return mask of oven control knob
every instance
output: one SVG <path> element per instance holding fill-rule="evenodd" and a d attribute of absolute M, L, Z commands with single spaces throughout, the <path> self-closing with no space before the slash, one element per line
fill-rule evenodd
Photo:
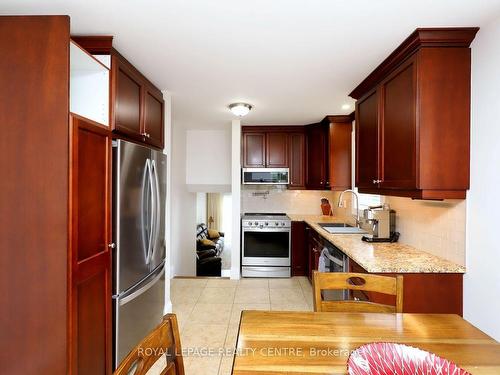
<path fill-rule="evenodd" d="M 265 226 L 268 226 L 270 224 L 267 222 L 265 222 Z"/>
<path fill-rule="evenodd" d="M 281 225 L 284 226 L 285 226 L 285 222 L 282 222 Z"/>
<path fill-rule="evenodd" d="M 279 226 L 279 223 L 277 222 L 275 222 L 275 226 Z"/>
<path fill-rule="evenodd" d="M 258 222 L 253 222 L 255 223 L 253 224 L 257 226 L 258 224 Z"/>

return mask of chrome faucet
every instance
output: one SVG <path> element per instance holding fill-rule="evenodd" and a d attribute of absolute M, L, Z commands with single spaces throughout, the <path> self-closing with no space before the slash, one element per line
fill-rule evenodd
<path fill-rule="evenodd" d="M 344 194 L 344 193 L 349 192 L 356 198 L 356 219 L 355 217 L 356 223 L 356 225 L 359 229 L 361 222 L 360 223 L 359 208 L 359 197 L 357 193 L 353 190 L 352 189 L 349 189 L 342 191 L 339 198 L 338 207 L 343 207 L 342 199 Z"/>

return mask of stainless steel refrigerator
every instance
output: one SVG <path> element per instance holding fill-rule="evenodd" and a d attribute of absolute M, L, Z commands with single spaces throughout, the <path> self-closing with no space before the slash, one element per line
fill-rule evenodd
<path fill-rule="evenodd" d="M 164 154 L 155 150 L 118 139 L 114 144 L 113 150 L 114 170 L 114 240 L 116 245 L 113 261 L 113 271 L 114 353 L 114 364 L 115 368 L 134 346 L 138 344 L 161 320 L 164 312 L 165 296 L 165 214 L 166 188 L 166 158 Z"/>

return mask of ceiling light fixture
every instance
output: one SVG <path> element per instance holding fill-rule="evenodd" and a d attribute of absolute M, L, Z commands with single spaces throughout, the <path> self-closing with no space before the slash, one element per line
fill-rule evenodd
<path fill-rule="evenodd" d="M 349 110 L 351 107 L 351 105 L 349 104 L 344 104 L 341 106 L 342 110 Z"/>
<path fill-rule="evenodd" d="M 245 103 L 233 103 L 229 105 L 229 107 L 230 111 L 235 115 L 241 117 L 247 115 L 252 108 L 252 105 Z"/>

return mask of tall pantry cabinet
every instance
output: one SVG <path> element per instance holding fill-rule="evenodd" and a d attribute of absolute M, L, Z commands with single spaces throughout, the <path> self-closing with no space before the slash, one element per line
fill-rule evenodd
<path fill-rule="evenodd" d="M 0 255 L 2 267 L 0 288 L 1 320 L 0 360 L 3 374 L 111 374 L 111 217 L 110 213 L 111 191 L 111 131 L 109 127 L 109 69 L 103 66 L 70 40 L 70 19 L 66 16 L 22 16 L 18 17 L 0 17 L 0 50 L 7 51 L 0 60 L 2 83 L 0 87 L 0 120 L 2 127 L 0 154 L 2 177 L 0 188 Z M 11 360 L 19 357 L 21 348 L 27 360 Z"/>
<path fill-rule="evenodd" d="M 107 65 L 105 58 L 97 59 L 70 38 L 70 19 L 66 16 L 2 16 L 0 20 L 0 50 L 6 51 L 0 60 L 2 83 L 0 87 L 0 122 L 2 129 L 0 140 L 0 263 L 3 267 L 0 276 L 0 359 L 3 374 L 46 374 L 101 375 L 112 374 L 112 314 L 111 307 L 112 287 L 112 188 L 112 139 L 122 138 L 159 148 L 163 147 L 163 98 L 161 92 L 115 50 Z M 138 86 L 134 97 L 132 87 L 121 77 L 118 68 L 126 69 L 135 79 Z M 20 357 L 20 349 L 27 356 L 27 360 L 12 360 Z"/>

